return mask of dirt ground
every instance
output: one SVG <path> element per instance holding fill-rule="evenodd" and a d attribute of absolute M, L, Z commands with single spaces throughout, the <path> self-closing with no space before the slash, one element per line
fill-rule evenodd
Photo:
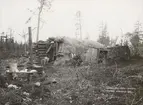
<path fill-rule="evenodd" d="M 142 65 L 143 59 L 141 58 L 133 58 L 129 61 L 123 61 L 117 62 L 113 65 L 108 66 L 100 64 L 100 65 L 81 66 L 76 68 L 67 66 L 61 66 L 63 67 L 58 66 L 54 66 L 50 65 L 46 66 L 44 70 L 46 72 L 41 76 L 40 76 L 36 74 L 32 76 L 32 79 L 30 83 L 29 83 L 25 81 L 26 77 L 27 76 L 21 75 L 19 75 L 19 79 L 12 81 L 14 82 L 11 82 L 21 88 L 19 89 L 9 89 L 5 88 L 5 89 L 1 88 L 1 92 L 0 101 L 1 105 L 142 105 L 143 101 L 142 97 L 143 95 L 143 81 L 142 83 L 143 77 L 143 63 Z M 33 85 L 37 82 L 40 82 L 41 86 L 37 86 Z M 29 95 L 25 95 L 22 93 L 26 92 L 30 94 Z"/>

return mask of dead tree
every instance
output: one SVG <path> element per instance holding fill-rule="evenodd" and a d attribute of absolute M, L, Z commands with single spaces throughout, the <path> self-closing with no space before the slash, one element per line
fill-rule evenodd
<path fill-rule="evenodd" d="M 33 54 L 32 49 L 32 36 L 31 27 L 28 27 L 29 39 L 29 46 L 30 58 L 30 63 L 33 64 L 33 57 L 32 52 Z"/>
<path fill-rule="evenodd" d="M 51 2 L 53 1 L 45 0 L 38 0 L 40 4 L 40 6 L 38 8 L 38 18 L 37 31 L 37 37 L 36 41 L 38 42 L 39 38 L 39 32 L 41 19 L 41 14 L 44 8 L 44 7 L 48 7 L 48 11 L 51 7 Z"/>

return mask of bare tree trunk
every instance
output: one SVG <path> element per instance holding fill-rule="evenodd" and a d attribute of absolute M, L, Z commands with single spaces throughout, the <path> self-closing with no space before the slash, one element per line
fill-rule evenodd
<path fill-rule="evenodd" d="M 40 25 L 41 15 L 43 8 L 44 5 L 42 1 L 39 8 L 38 18 L 37 31 L 37 40 L 36 40 L 38 43 L 39 39 L 39 33 Z"/>
<path fill-rule="evenodd" d="M 39 32 L 41 19 L 41 14 L 44 6 L 46 6 L 46 1 L 48 0 L 40 0 L 39 3 L 40 1 L 39 13 L 38 14 L 38 18 L 37 31 L 37 36 L 36 40 L 38 43 L 39 37 Z M 50 6 L 49 9 L 51 6 L 51 2 L 48 1 Z"/>
<path fill-rule="evenodd" d="M 33 58 L 32 45 L 32 38 L 31 27 L 28 27 L 29 35 L 29 46 L 30 58 L 30 63 L 33 64 Z"/>
<path fill-rule="evenodd" d="M 26 49 L 27 51 L 26 44 L 26 35 L 24 35 L 24 52 L 26 55 Z"/>

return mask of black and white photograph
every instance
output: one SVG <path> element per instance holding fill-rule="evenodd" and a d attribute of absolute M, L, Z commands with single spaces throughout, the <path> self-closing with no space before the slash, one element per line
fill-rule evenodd
<path fill-rule="evenodd" d="M 0 105 L 143 105 L 143 0 L 0 0 Z"/>

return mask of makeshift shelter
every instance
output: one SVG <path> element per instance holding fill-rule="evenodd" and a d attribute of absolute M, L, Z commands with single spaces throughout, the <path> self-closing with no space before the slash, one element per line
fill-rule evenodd
<path fill-rule="evenodd" d="M 138 52 L 139 54 L 139 47 L 138 49 L 140 39 L 138 33 L 134 32 L 132 33 L 127 33 L 124 35 L 118 38 L 117 42 L 116 43 L 117 45 L 124 46 L 128 46 L 130 50 L 131 54 L 131 56 L 133 56 L 137 54 Z"/>
<path fill-rule="evenodd" d="M 118 46 L 110 47 L 108 49 L 108 54 L 107 55 L 108 61 L 111 60 L 115 60 L 115 61 L 123 59 L 121 60 L 129 60 L 131 56 L 130 54 L 130 50 L 128 46 L 127 45 L 125 46 L 120 46 L 116 45 Z"/>
<path fill-rule="evenodd" d="M 50 59 L 50 61 L 54 61 L 54 64 L 57 65 L 61 65 L 65 64 L 65 62 L 70 60 L 71 59 L 76 55 L 80 55 L 82 59 L 82 61 L 87 62 L 97 62 L 100 57 L 99 56 L 99 55 L 101 51 L 104 52 L 104 51 L 107 52 L 106 48 L 101 44 L 97 42 L 89 40 L 80 40 L 72 38 L 66 37 L 57 37 L 55 38 L 50 38 L 46 41 L 47 45 L 48 46 L 46 50 L 47 55 Z"/>

